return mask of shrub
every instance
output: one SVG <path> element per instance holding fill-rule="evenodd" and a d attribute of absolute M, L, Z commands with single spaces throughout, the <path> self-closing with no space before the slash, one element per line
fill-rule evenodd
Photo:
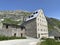
<path fill-rule="evenodd" d="M 42 37 L 41 40 L 46 40 L 47 38 L 46 37 Z"/>
<path fill-rule="evenodd" d="M 12 36 L 12 37 L 0 36 L 0 41 L 3 40 L 7 40 L 18 39 L 26 39 L 26 37 L 18 37 Z"/>
<path fill-rule="evenodd" d="M 50 38 L 46 39 L 45 41 L 41 42 L 41 44 L 39 45 L 60 45 L 60 41 L 59 43 L 54 40 L 55 39 L 48 39 Z"/>

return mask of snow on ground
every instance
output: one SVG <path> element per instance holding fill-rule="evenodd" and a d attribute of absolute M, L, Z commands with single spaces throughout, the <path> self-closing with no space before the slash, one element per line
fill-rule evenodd
<path fill-rule="evenodd" d="M 38 41 L 39 43 L 39 40 L 37 39 L 16 39 L 14 40 L 10 40 L 4 41 L 0 41 L 0 45 L 36 45 Z"/>

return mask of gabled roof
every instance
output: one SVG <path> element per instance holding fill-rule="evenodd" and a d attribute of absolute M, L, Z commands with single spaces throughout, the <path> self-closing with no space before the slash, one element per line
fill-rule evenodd
<path fill-rule="evenodd" d="M 44 10 L 40 9 L 38 10 L 37 10 L 29 16 L 26 20 L 27 21 L 28 21 L 37 17 L 41 11 L 44 12 L 42 11 Z"/>

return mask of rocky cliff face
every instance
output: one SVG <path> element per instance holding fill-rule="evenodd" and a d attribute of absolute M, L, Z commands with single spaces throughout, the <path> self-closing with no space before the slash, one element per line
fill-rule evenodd
<path fill-rule="evenodd" d="M 0 19 L 5 18 L 10 18 L 15 20 L 18 19 L 22 18 L 23 16 L 27 16 L 31 14 L 32 13 L 30 13 L 26 11 L 14 10 L 16 11 L 0 11 Z"/>
<path fill-rule="evenodd" d="M 58 19 L 46 17 L 47 18 L 48 26 L 49 30 L 60 30 L 60 20 Z"/>

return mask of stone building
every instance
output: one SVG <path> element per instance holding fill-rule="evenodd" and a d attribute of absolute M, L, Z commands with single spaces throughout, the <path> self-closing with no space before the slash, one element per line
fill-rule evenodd
<path fill-rule="evenodd" d="M 47 22 L 46 17 L 45 17 L 42 9 L 38 10 L 37 10 L 31 15 L 27 18 L 24 24 L 26 31 L 26 35 L 31 37 L 38 38 L 43 38 L 44 37 L 48 38 L 48 26 Z"/>
<path fill-rule="evenodd" d="M 37 10 L 28 17 L 27 16 L 26 21 L 23 21 L 25 22 L 21 25 L 17 25 L 4 23 L 3 23 L 2 27 L 3 26 L 1 30 L 0 28 L 0 35 L 11 36 L 23 37 L 27 36 L 35 38 L 44 38 L 44 37 L 48 38 L 48 26 L 47 22 L 46 17 L 45 17 L 42 9 L 38 10 Z"/>
<path fill-rule="evenodd" d="M 25 27 L 20 25 L 11 24 L 3 23 L 3 26 L 1 30 L 0 28 L 0 35 L 9 36 L 9 37 L 12 36 L 21 37 L 25 37 Z"/>
<path fill-rule="evenodd" d="M 52 39 L 60 40 L 60 32 L 57 30 L 50 30 L 49 33 L 49 38 L 54 38 Z"/>

